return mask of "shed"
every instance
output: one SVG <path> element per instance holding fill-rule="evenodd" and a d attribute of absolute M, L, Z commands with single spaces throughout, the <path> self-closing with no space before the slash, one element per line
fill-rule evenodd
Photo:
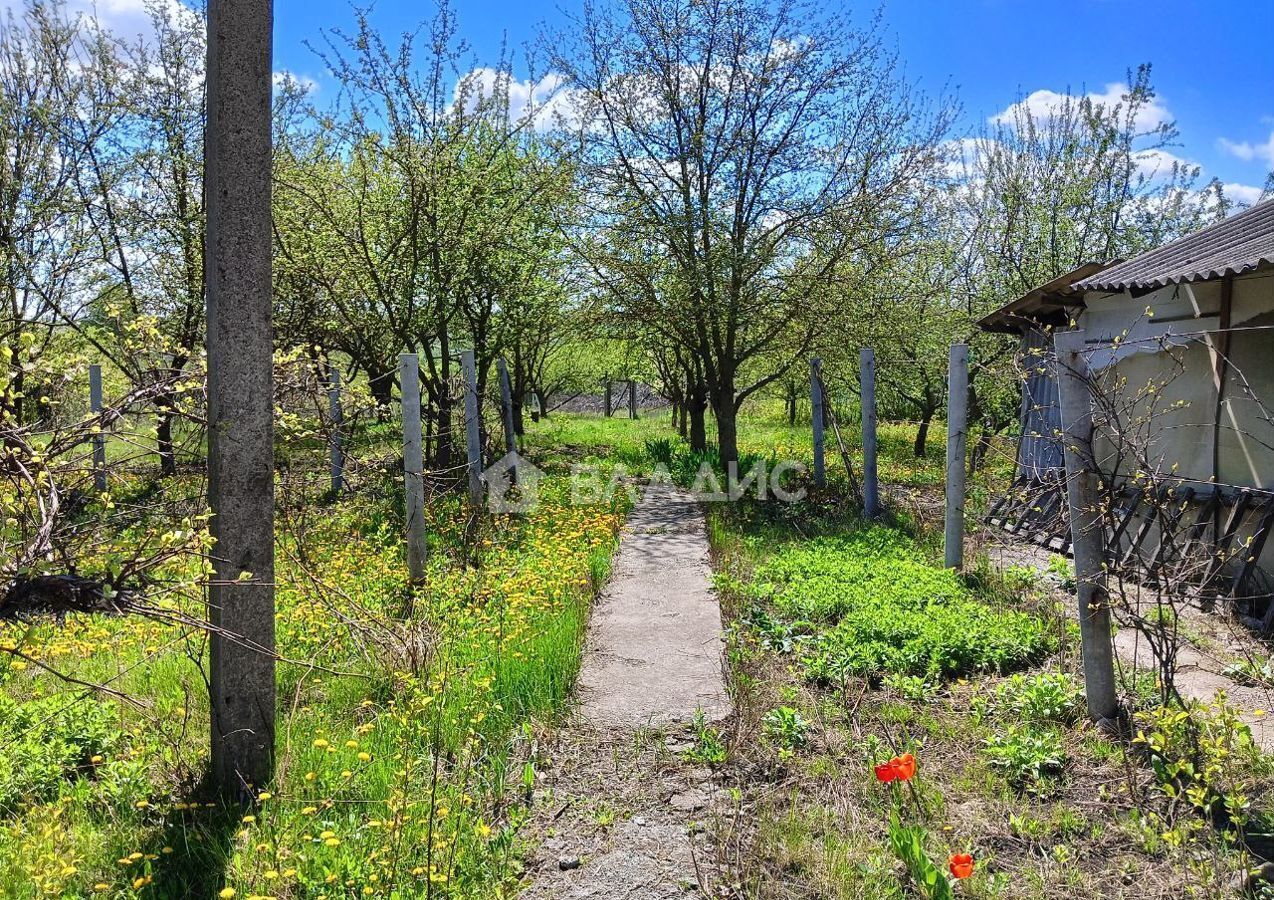
<path fill-rule="evenodd" d="M 1105 420 L 1125 422 L 1120 433 L 1112 426 L 1094 436 L 1099 468 L 1131 498 L 1147 474 L 1160 491 L 1165 483 L 1182 499 L 1179 526 L 1226 558 L 1230 589 L 1252 592 L 1261 572 L 1274 570 L 1274 542 L 1265 540 L 1274 523 L 1274 201 L 1266 201 L 1185 237 L 1128 260 L 1086 264 L 1023 295 L 980 320 L 982 329 L 1020 334 L 1023 376 L 1020 441 L 1014 487 L 992 513 L 997 524 L 1033 534 L 1046 531 L 1055 549 L 1065 549 L 1065 530 L 1041 519 L 1045 508 L 1060 514 L 1064 503 L 1047 499 L 1063 484 L 1053 333 L 1074 324 L 1085 332 L 1089 361 L 1110 411 Z M 1149 515 L 1130 498 L 1124 529 L 1113 536 L 1117 551 L 1131 557 L 1145 550 L 1162 557 L 1161 523 L 1141 529 L 1137 517 Z M 1135 421 L 1137 452 L 1130 453 L 1128 435 Z M 1274 625 L 1274 603 L 1267 619 Z"/>

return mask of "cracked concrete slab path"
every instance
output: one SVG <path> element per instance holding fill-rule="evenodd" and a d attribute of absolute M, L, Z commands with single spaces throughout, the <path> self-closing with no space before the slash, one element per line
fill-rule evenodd
<path fill-rule="evenodd" d="M 538 771 L 525 889 L 520 900 L 687 900 L 701 896 L 716 854 L 701 823 L 729 805 L 729 794 L 711 769 L 688 761 L 686 751 L 695 745 L 691 722 L 700 711 L 709 722 L 725 719 L 731 708 L 723 673 L 724 640 L 719 605 L 711 586 L 709 552 L 703 515 L 692 497 L 669 484 L 648 485 L 627 521 L 611 580 L 597 603 L 591 619 L 573 719 L 558 732 Z"/>
<path fill-rule="evenodd" d="M 581 717 L 591 724 L 634 728 L 688 721 L 701 709 L 708 722 L 723 719 L 731 710 L 723 674 L 724 641 L 719 606 L 710 582 L 709 550 L 703 515 L 690 495 L 669 484 L 656 482 L 647 487 L 629 517 L 611 581 L 594 610 L 578 689 Z"/>

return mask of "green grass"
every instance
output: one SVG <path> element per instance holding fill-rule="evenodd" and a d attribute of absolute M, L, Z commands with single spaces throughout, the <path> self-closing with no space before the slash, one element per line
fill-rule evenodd
<path fill-rule="evenodd" d="M 0 897 L 207 897 L 232 888 L 238 896 L 494 897 L 509 893 L 517 879 L 516 836 L 527 811 L 521 780 L 529 745 L 526 729 L 558 714 L 575 678 L 590 601 L 606 575 L 628 498 L 621 493 L 602 506 L 575 507 L 564 475 L 552 474 L 540 485 L 541 507 L 529 517 L 498 517 L 473 532 L 466 507 L 455 495 L 442 494 L 426 510 L 432 547 L 428 573 L 409 614 L 397 477 L 366 475 L 361 492 L 330 504 L 280 510 L 278 542 L 279 725 L 276 776 L 260 806 L 251 811 L 222 807 L 206 786 L 208 708 L 201 667 L 208 644 L 201 629 L 133 617 L 71 616 L 65 621 L 0 626 L 0 639 L 32 657 L 33 664 L 0 653 L 0 736 L 8 747 L 0 772 Z M 202 561 L 188 555 L 168 564 L 160 605 L 199 619 Z M 140 521 L 119 540 L 157 540 L 170 524 Z M 138 705 L 56 678 L 40 662 L 86 684 L 104 684 Z M 165 487 L 170 498 L 186 488 L 180 478 Z M 476 549 L 461 547 L 468 532 Z"/>

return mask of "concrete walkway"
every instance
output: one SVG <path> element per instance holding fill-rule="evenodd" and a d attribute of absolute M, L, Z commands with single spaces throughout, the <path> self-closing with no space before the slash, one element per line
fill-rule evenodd
<path fill-rule="evenodd" d="M 1251 731 L 1254 743 L 1266 754 L 1274 753 L 1274 717 L 1269 712 L 1274 709 L 1274 692 L 1265 687 L 1240 684 L 1222 674 L 1226 666 L 1184 641 L 1176 656 L 1175 686 L 1183 698 L 1211 702 L 1220 693 L 1225 692 L 1228 703 L 1237 709 L 1239 718 Z M 1125 628 L 1117 631 L 1114 641 L 1116 651 L 1125 664 L 1150 668 L 1158 667 L 1158 658 L 1144 639 L 1135 629 Z M 1211 613 L 1198 613 L 1197 616 L 1218 615 Z"/>
<path fill-rule="evenodd" d="M 724 644 L 719 606 L 710 585 L 709 551 L 703 516 L 689 495 L 668 484 L 652 484 L 630 514 L 612 579 L 594 611 L 578 690 L 581 717 L 590 724 L 631 728 L 688 721 L 701 709 L 709 722 L 724 718 L 731 710 L 723 677 Z"/>
<path fill-rule="evenodd" d="M 719 607 L 711 587 L 708 547 L 702 513 L 687 494 L 663 483 L 649 487 L 629 517 L 612 578 L 594 610 L 577 692 L 579 701 L 573 721 L 558 734 L 537 782 L 535 813 L 529 832 L 538 847 L 527 860 L 529 880 L 520 900 L 687 900 L 702 896 L 703 877 L 712 870 L 715 852 L 700 824 L 729 803 L 729 794 L 710 769 L 687 762 L 683 753 L 695 744 L 688 723 L 701 711 L 709 722 L 726 717 L 731 710 L 723 676 L 724 643 Z"/>

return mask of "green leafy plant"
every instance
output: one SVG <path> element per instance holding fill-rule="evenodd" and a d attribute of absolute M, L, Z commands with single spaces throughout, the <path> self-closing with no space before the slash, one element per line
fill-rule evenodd
<path fill-rule="evenodd" d="M 1055 554 L 1051 556 L 1046 571 L 1047 575 L 1051 577 L 1065 590 L 1073 590 L 1076 585 L 1073 563 L 1067 557 Z"/>
<path fill-rule="evenodd" d="M 938 686 L 927 679 L 919 676 L 902 674 L 890 674 L 883 679 L 883 684 L 906 699 L 915 702 L 928 702 L 937 694 Z"/>
<path fill-rule="evenodd" d="M 794 708 L 789 706 L 781 706 L 769 711 L 763 719 L 763 729 L 765 737 L 779 747 L 782 754 L 789 755 L 809 744 L 810 723 Z"/>
<path fill-rule="evenodd" d="M 670 469 L 677 455 L 687 449 L 684 443 L 676 439 L 668 437 L 648 439 L 643 443 L 646 455 L 655 463 Z"/>
<path fill-rule="evenodd" d="M 683 758 L 688 761 L 711 765 L 720 765 L 726 761 L 728 753 L 719 731 L 707 723 L 702 711 L 697 711 L 691 724 L 695 739 L 692 747 L 683 753 Z"/>
<path fill-rule="evenodd" d="M 926 564 L 914 542 L 896 529 L 870 525 L 845 537 L 821 538 L 787 545 L 756 569 L 749 592 L 758 606 L 769 603 L 790 622 L 823 629 L 808 641 L 801 662 L 809 679 L 819 683 L 838 683 L 851 676 L 875 678 L 885 673 L 913 675 L 932 680 L 980 671 L 1013 671 L 1041 657 L 1055 640 L 1039 617 L 1016 610 L 994 610 L 978 600 L 954 572 Z"/>
<path fill-rule="evenodd" d="M 1170 798 L 1183 798 L 1202 814 L 1222 815 L 1238 825 L 1245 820 L 1250 806 L 1248 787 L 1238 774 L 1242 769 L 1235 761 L 1257 753 L 1249 728 L 1239 719 L 1237 711 L 1221 693 L 1213 704 L 1193 701 L 1185 707 L 1160 707 L 1137 713 L 1134 718 L 1139 730 L 1133 741 L 1147 754 L 1160 789 Z"/>
<path fill-rule="evenodd" d="M 1003 772 L 1012 785 L 1035 794 L 1045 795 L 1051 792 L 1054 779 L 1063 772 L 1067 759 L 1060 734 L 1055 730 L 1013 725 L 1007 732 L 996 734 L 985 740 L 983 751 L 993 767 Z"/>
<path fill-rule="evenodd" d="M 929 900 L 950 900 L 954 896 L 950 882 L 945 873 L 933 862 L 925 848 L 927 830 L 921 824 L 903 825 L 896 809 L 890 815 L 888 830 L 891 849 L 902 862 L 920 893 Z"/>
<path fill-rule="evenodd" d="M 1024 721 L 1037 723 L 1054 722 L 1065 724 L 1073 723 L 1078 717 L 1082 708 L 1083 698 L 1082 690 L 1072 677 L 1065 673 L 1040 673 L 1032 675 L 1013 675 L 996 689 L 996 704 L 999 708 L 1008 710 Z"/>
<path fill-rule="evenodd" d="M 763 647 L 775 653 L 792 654 L 798 645 L 809 637 L 810 627 L 808 623 L 802 621 L 786 622 L 772 617 L 761 607 L 753 607 L 744 619 L 745 624 L 754 629 Z"/>
<path fill-rule="evenodd" d="M 59 783 L 92 773 L 110 750 L 122 738 L 107 706 L 89 702 L 68 703 L 65 697 L 52 697 L 21 703 L 0 693 L 0 739 L 6 750 L 0 757 L 0 810 L 12 812 L 24 804 L 37 803 L 56 795 Z"/>
<path fill-rule="evenodd" d="M 1256 687 L 1274 687 L 1274 656 L 1259 665 L 1254 661 L 1249 659 L 1244 659 L 1229 666 L 1223 671 L 1224 675 L 1240 684 Z"/>

